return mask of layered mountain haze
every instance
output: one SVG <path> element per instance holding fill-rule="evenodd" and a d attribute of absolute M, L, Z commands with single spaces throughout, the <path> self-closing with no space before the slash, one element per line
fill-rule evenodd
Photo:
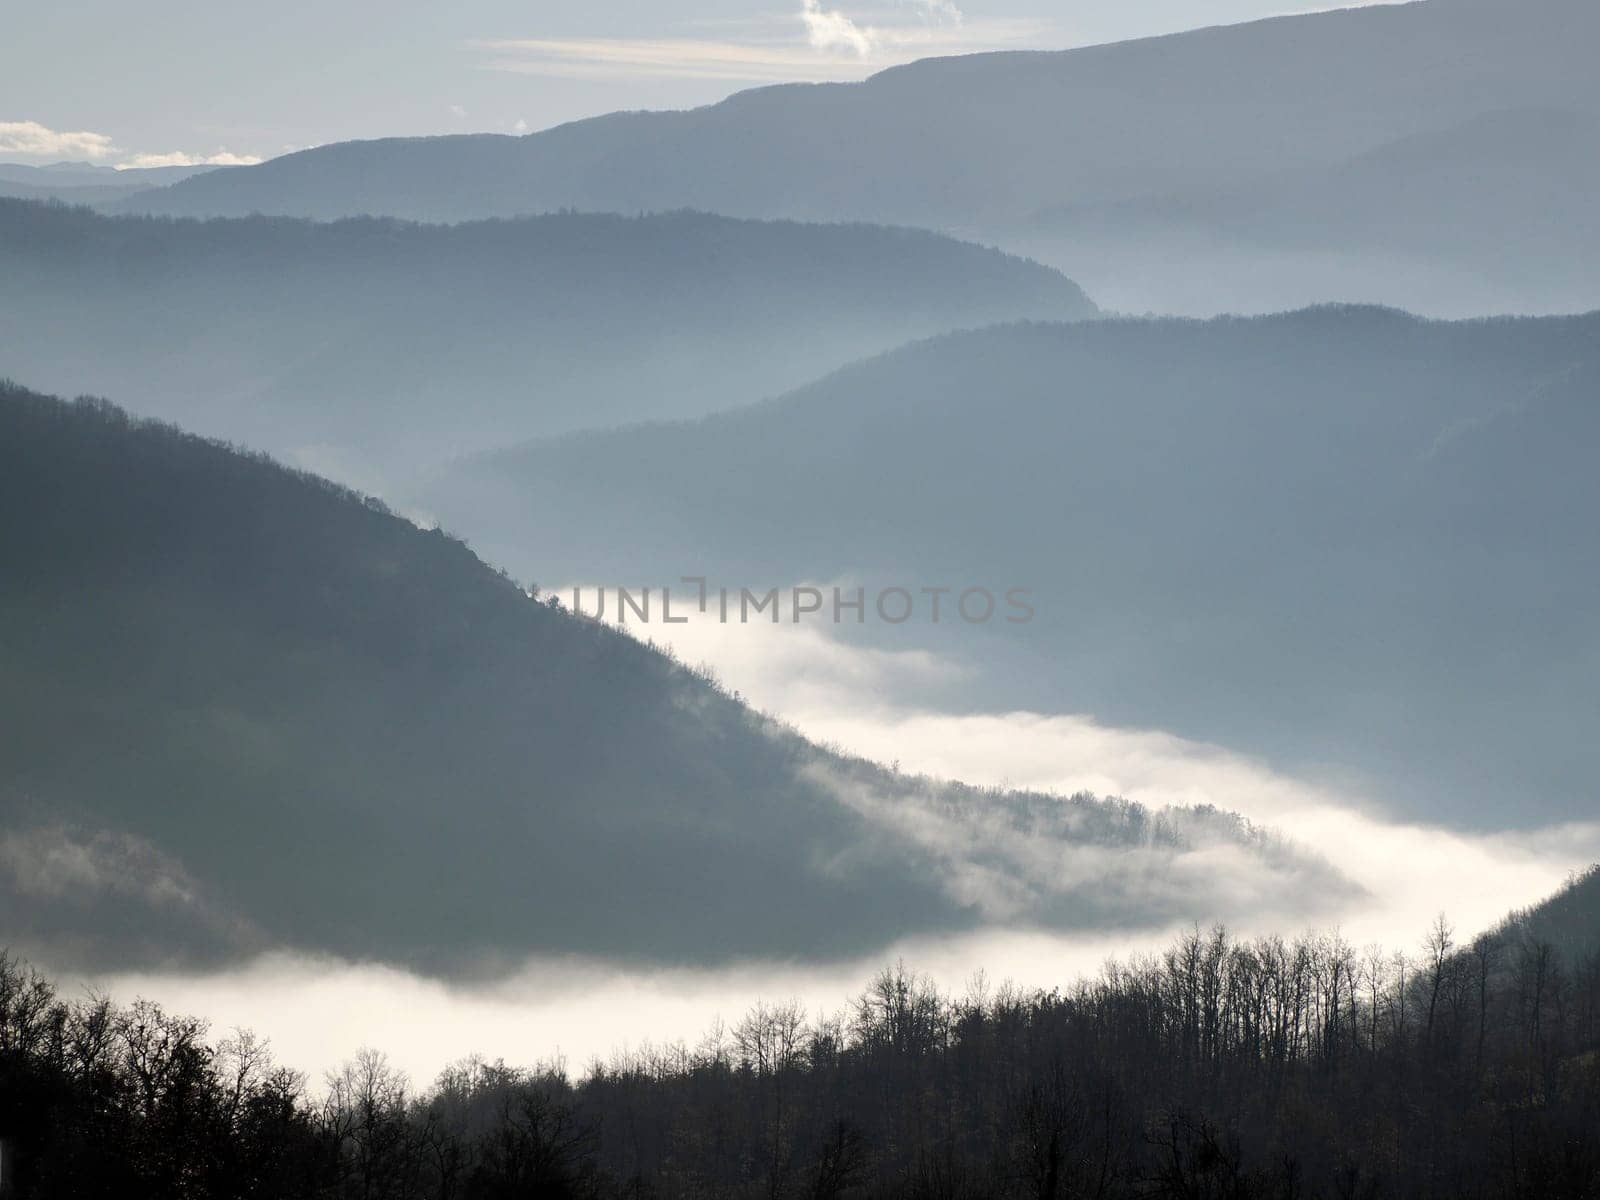
<path fill-rule="evenodd" d="M 92 0 L 8 11 L 0 45 L 0 283 L 0 1200 L 1600 1200 L 1600 70 L 1600 0 L 1239 0 L 722 0 L 240 5 Z"/>
<path fill-rule="evenodd" d="M 1400 138 L 1450 127 L 1478 113 L 1537 105 L 1600 113 L 1600 93 L 1582 44 L 1597 19 L 1592 6 L 1571 0 L 1425 0 L 1419 3 L 1303 15 L 1055 53 L 998 53 L 929 60 L 885 71 L 860 84 L 789 85 L 741 93 L 720 104 L 685 112 L 615 114 L 520 138 L 485 135 L 340 144 L 292 154 L 258 166 L 220 170 L 138 199 L 140 210 L 187 215 L 281 212 L 325 218 L 377 211 L 438 221 L 565 207 L 624 210 L 689 207 L 754 216 L 937 222 L 1022 218 L 1050 203 L 1108 201 L 1345 159 Z"/>
<path fill-rule="evenodd" d="M 1600 14 L 1584 0 L 1428 0 L 1274 19 L 1062 52 L 998 53 L 921 61 L 854 84 L 788 85 L 740 93 L 719 104 L 683 112 L 617 113 L 519 138 L 488 135 L 333 144 L 252 167 L 222 170 L 121 201 L 124 211 L 233 216 L 256 211 L 327 218 L 371 212 L 445 221 L 572 208 L 633 212 L 687 207 L 741 216 L 886 221 L 949 228 L 1048 258 L 1124 311 L 1261 311 L 1319 300 L 1385 301 L 1444 315 L 1513 310 L 1547 313 L 1600 306 L 1593 284 L 1600 248 L 1574 185 L 1592 174 L 1592 137 L 1550 135 L 1600 119 L 1600 93 L 1587 49 L 1600 37 Z M 1555 113 L 1556 121 L 1533 138 L 1516 135 L 1508 174 L 1506 130 L 1525 112 Z M 1538 245 L 1540 277 L 1502 249 L 1530 238 Z M 1428 143 L 1448 144 L 1447 165 L 1429 164 Z M 1337 227 L 1326 242 L 1318 236 L 1325 216 Z"/>
<path fill-rule="evenodd" d="M 1156 299 L 1168 311 L 1287 307 L 1329 297 L 1374 298 L 1448 317 L 1500 311 L 1558 313 L 1593 308 L 1600 300 L 1592 282 L 1600 259 L 1600 223 L 1591 200 L 1600 188 L 1600 117 L 1589 111 L 1529 108 L 1483 112 L 1453 127 L 1407 136 L 1330 165 L 1299 167 L 1178 194 L 1059 206 L 1009 227 L 998 239 L 1009 248 L 1051 262 L 1069 262 L 1117 308 L 1149 307 Z M 1147 293 L 1152 273 L 1164 279 L 1165 294 Z"/>
<path fill-rule="evenodd" d="M 1464 261 L 1498 255 L 1500 272 L 1519 271 L 1527 282 L 1549 281 L 1562 249 L 1592 255 L 1600 241 L 1600 224 L 1585 201 L 1600 183 L 1600 114 L 1532 108 L 1479 114 L 1457 126 L 1411 135 L 1331 165 L 1296 169 L 1246 189 L 1233 182 L 1228 192 L 1167 202 L 1145 201 L 1093 209 L 1067 208 L 1040 220 L 1061 230 L 1118 217 L 1152 231 L 1187 224 L 1237 239 L 1309 249 L 1370 249 L 1394 253 L 1451 257 Z"/>
<path fill-rule="evenodd" d="M 1344 778 L 1403 811 L 1489 829 L 1590 815 L 1600 713 L 1589 681 L 1600 658 L 1600 629 L 1586 600 L 1600 583 L 1591 516 L 1600 506 L 1592 463 L 1600 447 L 1600 317 L 1436 323 L 1378 309 L 1324 308 L 1270 318 L 1010 326 L 933 339 L 849 368 L 783 399 L 696 421 L 568 437 L 464 461 L 416 500 L 498 560 L 546 580 L 675 585 L 687 563 L 719 584 L 948 588 L 944 618 L 897 625 L 844 612 L 841 634 L 877 646 L 948 651 L 974 669 L 942 699 L 954 709 L 1087 713 L 1113 725 L 1159 729 L 1263 757 L 1295 772 Z M 968 623 L 955 613 L 957 592 L 1031 588 L 1033 621 Z"/>
<path fill-rule="evenodd" d="M 0 162 L 0 196 L 40 200 L 51 199 L 86 205 L 105 204 L 153 188 L 166 186 L 210 168 L 203 166 L 132 167 L 120 169 L 83 162 L 63 162 L 41 165 Z"/>
<path fill-rule="evenodd" d="M 875 951 L 903 937 L 990 928 L 1139 929 L 1222 912 L 1311 911 L 1349 899 L 1354 887 L 1319 857 L 1211 807 L 1154 809 L 1119 801 L 978 789 L 901 774 L 817 747 L 655 649 L 533 598 L 441 533 L 421 529 L 338 487 L 89 401 L 68 404 L 9 387 L 0 396 L 0 614 L 9 631 L 0 672 L 1 895 L 30 919 L 7 936 L 47 961 L 108 966 L 231 961 L 272 950 L 322 952 L 446 973 L 506 971 L 536 952 L 700 964 L 754 957 L 820 960 Z"/>
<path fill-rule="evenodd" d="M 1073 319 L 1095 315 L 1095 307 L 1071 281 L 1048 268 L 925 232 L 866 226 L 749 222 L 686 213 L 640 219 L 572 214 L 444 227 L 367 219 L 324 224 L 265 218 L 204 222 L 98 217 L 89 211 L 0 200 L 0 360 L 14 377 L 67 394 L 113 392 L 142 411 L 363 482 L 546 433 L 706 412 L 786 390 L 856 358 L 944 329 L 1022 318 Z"/>

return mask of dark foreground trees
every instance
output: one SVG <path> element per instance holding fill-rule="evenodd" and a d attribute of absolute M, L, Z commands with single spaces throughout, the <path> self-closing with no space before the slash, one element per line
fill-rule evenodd
<path fill-rule="evenodd" d="M 1068 991 L 1026 993 L 977 981 L 963 997 L 946 997 L 903 967 L 883 972 L 843 1014 L 811 1019 L 795 1005 L 758 1006 L 733 1028 L 718 1027 L 698 1045 L 645 1050 L 592 1066 L 581 1080 L 471 1059 L 448 1070 L 419 1094 L 377 1052 L 365 1052 L 317 1087 L 270 1062 L 261 1044 L 245 1034 L 213 1041 L 204 1024 L 141 1001 L 124 1010 L 98 996 L 69 1002 L 23 963 L 0 957 L 0 1120 L 8 1194 L 20 1197 L 345 1197 L 443 1200 L 524 1197 L 1003 1197 L 1344 1198 L 1411 1197 L 1580 1198 L 1600 1196 L 1600 954 L 1573 910 L 1592 911 L 1600 875 L 1592 873 L 1567 893 L 1559 928 L 1530 913 L 1463 947 L 1441 918 L 1412 957 L 1353 947 L 1334 936 L 1238 941 L 1219 931 L 1186 935 L 1162 955 L 1118 965 Z"/>

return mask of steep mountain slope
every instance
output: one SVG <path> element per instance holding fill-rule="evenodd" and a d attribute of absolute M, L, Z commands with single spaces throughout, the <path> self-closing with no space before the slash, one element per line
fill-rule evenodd
<path fill-rule="evenodd" d="M 423 498 L 428 508 L 502 561 L 552 582 L 667 583 L 693 562 L 732 586 L 846 579 L 874 586 L 1032 588 L 1038 617 L 1030 622 L 868 624 L 863 636 L 963 650 L 982 662 L 992 694 L 968 702 L 1090 712 L 1117 723 L 1163 728 L 1318 771 L 1358 772 L 1377 793 L 1417 811 L 1488 825 L 1590 813 L 1600 758 L 1600 710 L 1590 680 L 1600 657 L 1600 628 L 1588 599 L 1600 582 L 1593 518 L 1600 509 L 1600 317 L 1432 324 L 1387 310 L 1325 308 L 1270 318 L 1013 326 L 939 338 L 852 367 L 782 400 L 694 422 L 559 439 L 462 463 Z"/>
<path fill-rule="evenodd" d="M 1535 951 L 1542 945 L 1559 953 L 1561 968 L 1583 972 L 1600 968 L 1600 892 L 1600 863 L 1571 879 L 1567 886 L 1545 901 L 1513 914 L 1492 934 L 1514 948 Z"/>
<path fill-rule="evenodd" d="M 436 221 L 575 208 L 629 212 L 687 207 L 744 216 L 893 221 L 967 230 L 1045 255 L 1096 289 L 1116 285 L 1121 309 L 1166 308 L 1188 257 L 1224 263 L 1214 299 L 1260 309 L 1251 287 L 1227 288 L 1229 259 L 1242 259 L 1240 245 L 1198 242 L 1187 218 L 1160 228 L 1187 239 L 1119 272 L 1150 240 L 1119 226 L 1119 205 L 1177 214 L 1227 198 L 1222 224 L 1250 226 L 1265 207 L 1268 227 L 1289 224 L 1298 237 L 1316 239 L 1318 211 L 1340 212 L 1361 253 L 1336 240 L 1342 277 L 1323 263 L 1319 281 L 1346 285 L 1309 298 L 1418 302 L 1452 312 L 1451 277 L 1481 280 L 1482 298 L 1501 311 L 1536 301 L 1491 245 L 1509 214 L 1519 225 L 1539 222 L 1538 198 L 1580 162 L 1571 145 L 1529 142 L 1521 169 L 1531 187 L 1509 210 L 1493 185 L 1480 196 L 1475 174 L 1437 173 L 1406 201 L 1423 211 L 1441 207 L 1465 236 L 1445 255 L 1425 236 L 1404 243 L 1415 259 L 1399 270 L 1384 242 L 1397 223 L 1361 205 L 1367 186 L 1340 166 L 1409 139 L 1448 136 L 1489 114 L 1552 109 L 1589 121 L 1600 116 L 1600 93 L 1587 49 L 1600 37 L 1600 10 L 1582 0 L 1428 0 L 1296 16 L 1056 53 L 1009 53 L 929 60 L 883 72 L 860 84 L 795 85 L 754 90 L 691 112 L 616 114 L 520 138 L 482 136 L 345 143 L 289 155 L 256 167 L 218 171 L 122 202 L 125 210 L 197 215 L 267 212 L 324 217 L 381 212 Z M 1327 172 L 1315 212 L 1300 212 L 1280 189 L 1283 174 Z M 1562 242 L 1587 256 L 1560 281 L 1576 291 L 1596 272 L 1593 241 Z M 1040 235 L 1036 215 L 1064 205 L 1082 222 Z M 1467 158 L 1495 159 L 1494 130 L 1467 147 Z M 1106 265 L 1087 277 L 1077 263 L 1103 257 Z M 1403 171 L 1385 178 L 1391 191 L 1408 182 Z M 1269 239 L 1257 251 L 1285 254 Z"/>
<path fill-rule="evenodd" d="M 9 387 L 0 392 L 0 786 L 0 880 L 9 942 L 55 962 L 138 963 L 288 947 L 451 970 L 491 970 L 539 951 L 703 961 L 751 955 L 821 957 L 880 948 L 902 935 L 988 925 L 1115 926 L 1216 914 L 1259 903 L 1318 905 L 1350 894 L 1332 869 L 1215 810 L 1150 811 L 1120 802 L 984 792 L 900 775 L 816 749 L 641 642 L 531 598 L 443 534 L 422 530 L 333 485 L 86 401 L 70 405 Z"/>
<path fill-rule="evenodd" d="M 114 391 L 152 414 L 323 467 L 412 465 L 547 433 L 652 417 L 696 415 L 762 394 L 776 394 L 855 357 L 947 329 L 1027 316 L 1071 319 L 1095 312 L 1076 286 L 1052 270 L 931 234 L 874 227 L 745 222 L 688 214 L 639 219 L 569 215 L 441 228 L 370 219 L 331 224 L 264 219 L 212 222 L 104 218 L 79 210 L 0 200 L 0 363 L 17 377 L 70 393 Z"/>

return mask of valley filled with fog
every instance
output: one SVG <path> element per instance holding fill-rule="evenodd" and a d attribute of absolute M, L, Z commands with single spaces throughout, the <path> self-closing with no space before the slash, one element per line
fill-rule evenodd
<path fill-rule="evenodd" d="M 1409 821 L 1376 807 L 1364 794 L 1331 781 L 1292 778 L 1246 756 L 1155 730 L 1110 728 L 1085 715 L 1010 711 L 952 712 L 924 706 L 923 697 L 961 682 L 966 672 L 934 654 L 847 645 L 816 619 L 778 628 L 719 623 L 712 616 L 635 632 L 670 646 L 685 662 L 706 664 L 744 696 L 814 739 L 900 768 L 992 787 L 1121 796 L 1150 805 L 1209 804 L 1235 811 L 1313 848 L 1360 889 L 1354 894 L 1296 897 L 1230 915 L 1229 928 L 1245 936 L 1306 927 L 1337 933 L 1356 945 L 1412 952 L 1441 910 L 1466 934 L 1492 928 L 1510 907 L 1542 899 L 1600 857 L 1600 820 L 1483 834 Z M 843 1008 L 884 964 L 901 960 L 959 996 L 982 974 L 990 983 L 1049 988 L 1095 973 L 1106 959 L 1160 950 L 1188 923 L 1174 922 L 1075 934 L 999 928 L 955 936 L 902 939 L 876 953 L 828 962 L 753 961 L 717 969 L 686 970 L 573 957 L 532 959 L 490 985 L 454 984 L 379 965 L 323 957 L 269 956 L 240 968 L 197 975 L 135 972 L 88 977 L 118 994 L 146 994 L 178 1009 L 207 1012 L 221 1026 L 243 1025 L 271 1035 L 281 1056 L 315 1071 L 334 1068 L 362 1045 L 380 1046 L 418 1081 L 473 1053 L 526 1062 L 562 1059 L 575 1071 L 645 1045 L 698 1044 L 719 1020 L 730 1025 L 757 1003 L 796 1000 L 818 1016 Z M 1251 895 L 1250 864 L 1215 858 L 1203 868 L 1226 873 L 1225 887 Z M 1109 851 L 1078 869 L 1113 876 L 1128 866 Z M 593 606 L 596 586 L 578 591 Z"/>
<path fill-rule="evenodd" d="M 288 0 L 260 13 L 88 5 L 19 13 L 0 42 L 0 1200 L 1067 1200 L 1595 1200 L 1600 1187 L 1600 389 L 1600 9 L 1587 0 L 1427 0 L 1350 6 L 918 0 L 871 8 L 848 1 L 415 5 L 372 14 Z"/>

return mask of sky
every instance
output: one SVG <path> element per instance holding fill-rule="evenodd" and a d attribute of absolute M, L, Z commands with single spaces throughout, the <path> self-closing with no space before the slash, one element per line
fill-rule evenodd
<path fill-rule="evenodd" d="M 87 161 L 112 167 L 248 162 L 315 145 L 356 138 L 465 132 L 526 132 L 621 109 L 690 107 L 763 83 L 858 79 L 896 63 L 923 57 L 998 49 L 1058 49 L 1334 6 L 1322 0 L 691 0 L 665 5 L 649 0 L 467 0 L 449 5 L 411 0 L 282 0 L 269 6 L 218 4 L 211 0 L 70 0 L 62 4 L 12 6 L 0 37 L 0 162 Z"/>

